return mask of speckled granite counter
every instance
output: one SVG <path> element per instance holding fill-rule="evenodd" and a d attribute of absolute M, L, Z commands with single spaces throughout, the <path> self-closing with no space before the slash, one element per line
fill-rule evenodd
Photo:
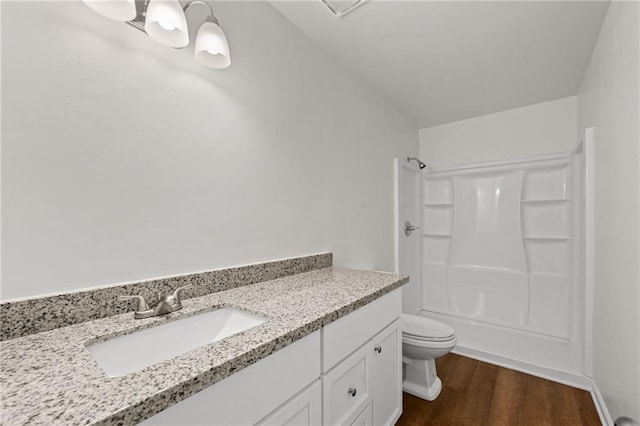
<path fill-rule="evenodd" d="M 42 424 L 133 424 L 146 418 L 286 346 L 406 283 L 408 278 L 399 275 L 334 268 L 326 268 L 185 300 L 183 310 L 165 316 L 135 321 L 131 313 L 100 319 L 11 340 L 0 342 L 0 391 L 2 407 L 0 421 L 3 425 Z M 264 324 L 123 377 L 109 378 L 98 366 L 85 348 L 85 343 L 103 340 L 196 313 L 215 309 L 222 306 L 236 307 L 270 318 Z"/>

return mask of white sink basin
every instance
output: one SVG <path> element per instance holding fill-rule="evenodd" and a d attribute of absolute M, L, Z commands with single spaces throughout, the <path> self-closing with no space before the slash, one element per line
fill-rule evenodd
<path fill-rule="evenodd" d="M 264 323 L 267 319 L 244 311 L 232 308 L 223 308 L 216 310 L 191 316 L 154 327 L 137 331 L 127 335 L 117 337 L 110 340 L 90 345 L 86 347 L 102 369 L 111 377 L 119 377 L 172 358 L 200 347 Z"/>

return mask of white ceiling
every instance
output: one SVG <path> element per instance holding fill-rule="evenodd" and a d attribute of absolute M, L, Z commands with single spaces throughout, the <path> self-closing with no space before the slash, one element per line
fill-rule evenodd
<path fill-rule="evenodd" d="M 371 0 L 342 18 L 334 17 L 321 1 L 274 1 L 272 5 L 327 52 L 366 81 L 421 128 L 442 124 L 577 94 L 580 82 L 596 41 L 609 3 L 597 1 L 411 1 Z"/>

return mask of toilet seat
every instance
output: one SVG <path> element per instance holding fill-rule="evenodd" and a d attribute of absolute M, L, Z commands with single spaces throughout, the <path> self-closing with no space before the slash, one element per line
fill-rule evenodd
<path fill-rule="evenodd" d="M 403 340 L 407 339 L 407 341 L 415 342 L 418 346 L 422 346 L 419 342 L 449 342 L 455 340 L 454 329 L 446 324 L 421 316 L 406 314 L 401 314 Z"/>
<path fill-rule="evenodd" d="M 406 344 L 414 346 L 417 348 L 440 349 L 446 349 L 450 350 L 456 345 L 457 341 L 455 336 L 450 337 L 448 340 L 430 340 L 422 338 L 423 339 L 416 339 L 412 336 L 404 335 L 403 333 L 402 340 L 403 344 Z"/>

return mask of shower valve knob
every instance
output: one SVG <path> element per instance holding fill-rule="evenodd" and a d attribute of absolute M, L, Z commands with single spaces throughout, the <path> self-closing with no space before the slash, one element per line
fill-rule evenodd
<path fill-rule="evenodd" d="M 410 236 L 412 232 L 418 229 L 420 229 L 420 227 L 413 226 L 410 221 L 406 221 L 405 223 L 404 230 L 406 236 Z"/>

